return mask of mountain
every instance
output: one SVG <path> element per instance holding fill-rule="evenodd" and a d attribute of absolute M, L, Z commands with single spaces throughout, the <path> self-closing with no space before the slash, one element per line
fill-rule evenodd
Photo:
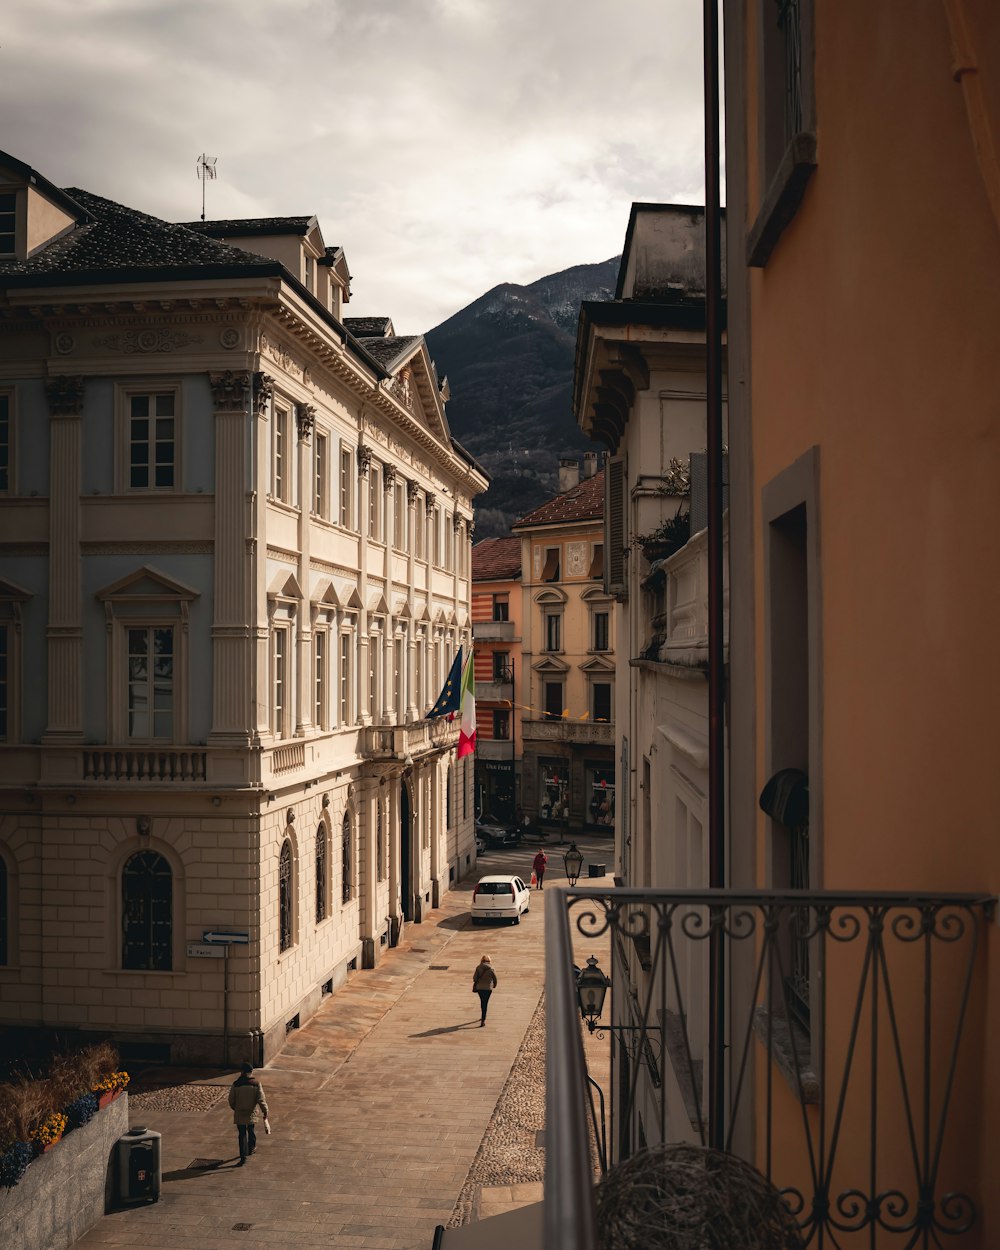
<path fill-rule="evenodd" d="M 425 335 L 440 376 L 447 376 L 452 393 L 446 410 L 452 432 L 480 461 L 493 478 L 489 491 L 475 500 L 477 539 L 504 535 L 512 522 L 558 492 L 558 458 L 597 448 L 580 433 L 572 414 L 571 397 L 578 313 L 581 301 L 613 299 L 617 280 L 619 257 L 599 263 L 578 265 L 525 285 L 501 283 Z"/>

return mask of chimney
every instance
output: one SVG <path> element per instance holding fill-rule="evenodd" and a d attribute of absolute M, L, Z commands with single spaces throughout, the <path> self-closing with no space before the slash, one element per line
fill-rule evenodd
<path fill-rule="evenodd" d="M 592 477 L 596 474 L 598 465 L 598 454 L 595 452 L 585 452 L 583 459 L 583 475 L 584 479 L 588 479 Z"/>
<path fill-rule="evenodd" d="M 580 467 L 577 458 L 562 457 L 559 461 L 559 494 L 564 493 L 572 489 L 580 483 Z"/>

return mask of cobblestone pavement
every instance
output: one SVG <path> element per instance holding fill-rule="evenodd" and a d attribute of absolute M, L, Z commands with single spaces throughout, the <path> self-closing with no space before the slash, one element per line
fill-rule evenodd
<path fill-rule="evenodd" d="M 388 952 L 376 969 L 356 973 L 259 1073 L 268 1098 L 273 1135 L 258 1137 L 258 1152 L 243 1170 L 236 1167 L 236 1136 L 224 1093 L 235 1072 L 161 1072 L 139 1084 L 129 1119 L 163 1133 L 163 1190 L 157 1204 L 112 1212 L 76 1244 L 82 1250 L 230 1250 L 317 1250 L 330 1247 L 363 1247 L 367 1250 L 430 1250 L 436 1224 L 446 1224 L 470 1194 L 474 1215 L 477 1190 L 524 1166 L 528 1151 L 513 1142 L 529 1142 L 532 1176 L 540 1173 L 540 1150 L 532 1136 L 544 1118 L 544 1023 L 538 1008 L 544 981 L 544 921 L 541 893 L 521 925 L 473 930 L 467 916 L 473 879 L 451 892 L 421 925 L 407 925 L 400 946 Z M 483 951 L 492 955 L 499 979 L 486 1028 L 479 1029 L 479 1006 L 471 991 L 471 971 Z M 513 871 L 529 876 L 534 845 L 483 856 L 479 872 Z M 504 1091 L 515 1060 L 521 1073 L 537 1073 L 508 1098 Z M 558 881 L 562 864 L 558 848 L 551 848 L 549 883 Z M 595 840 L 599 858 L 606 858 L 607 841 Z"/>

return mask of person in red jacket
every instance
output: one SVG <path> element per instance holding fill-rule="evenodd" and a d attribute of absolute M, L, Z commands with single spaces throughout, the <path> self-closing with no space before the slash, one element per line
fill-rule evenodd
<path fill-rule="evenodd" d="M 547 864 L 547 857 L 543 850 L 539 849 L 532 862 L 532 867 L 536 877 L 538 890 L 543 888 L 543 880 Z"/>

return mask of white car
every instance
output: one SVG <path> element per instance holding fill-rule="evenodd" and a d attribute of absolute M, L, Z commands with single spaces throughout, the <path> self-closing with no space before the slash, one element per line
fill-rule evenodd
<path fill-rule="evenodd" d="M 482 877 L 474 890 L 471 905 L 471 917 L 473 925 L 493 919 L 504 919 L 516 924 L 520 922 L 521 914 L 530 911 L 530 891 L 522 879 L 513 875 L 490 875 Z"/>

